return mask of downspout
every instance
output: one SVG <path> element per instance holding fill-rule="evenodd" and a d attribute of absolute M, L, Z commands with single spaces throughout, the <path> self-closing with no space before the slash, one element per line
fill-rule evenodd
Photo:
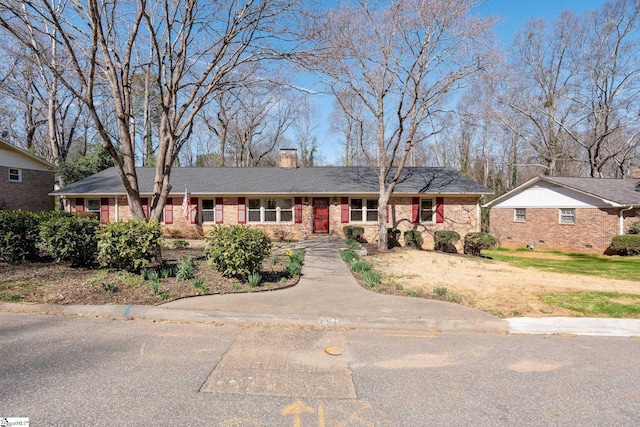
<path fill-rule="evenodd" d="M 629 211 L 633 209 L 635 207 L 631 205 L 629 207 L 625 208 L 621 208 L 619 212 L 619 235 L 621 235 L 625 234 L 624 229 L 624 217 L 623 212 Z"/>

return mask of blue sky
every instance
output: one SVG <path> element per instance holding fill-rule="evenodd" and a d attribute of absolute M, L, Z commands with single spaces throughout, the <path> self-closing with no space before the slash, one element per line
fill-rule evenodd
<path fill-rule="evenodd" d="M 606 2 L 603 0 L 487 0 L 486 3 L 476 8 L 479 13 L 487 15 L 498 15 L 501 23 L 494 27 L 500 39 L 508 46 L 511 42 L 516 32 L 524 27 L 524 25 L 530 18 L 539 18 L 552 19 L 560 14 L 564 10 L 568 9 L 580 13 L 586 10 L 592 10 L 600 7 Z"/>
<path fill-rule="evenodd" d="M 476 12 L 486 16 L 497 15 L 500 21 L 495 27 L 495 31 L 506 47 L 510 45 L 516 32 L 524 28 L 525 23 L 532 18 L 541 18 L 552 20 L 565 10 L 571 10 L 579 14 L 587 10 L 593 10 L 602 6 L 607 1 L 603 0 L 488 0 L 476 8 Z M 317 102 L 319 117 L 318 136 L 319 152 L 327 164 L 335 164 L 339 159 L 339 153 L 340 147 L 335 143 L 337 136 L 328 131 L 329 114 L 333 104 L 329 97 L 322 96 L 322 101 Z"/>

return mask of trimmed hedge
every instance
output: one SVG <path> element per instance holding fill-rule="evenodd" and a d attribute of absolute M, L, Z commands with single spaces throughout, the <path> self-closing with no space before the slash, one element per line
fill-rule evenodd
<path fill-rule="evenodd" d="M 491 248 L 495 246 L 497 242 L 495 237 L 487 233 L 483 232 L 473 232 L 465 235 L 464 240 L 464 253 L 475 256 L 481 256 L 481 250 Z"/>
<path fill-rule="evenodd" d="M 629 234 L 640 234 L 640 221 L 635 221 L 637 222 L 632 223 L 627 232 Z"/>
<path fill-rule="evenodd" d="M 455 231 L 448 230 L 446 231 L 434 231 L 434 250 L 449 253 L 458 253 L 454 243 L 460 240 L 460 235 Z"/>
<path fill-rule="evenodd" d="M 363 237 L 364 233 L 364 228 L 359 226 L 344 226 L 343 228 L 343 232 L 345 236 L 346 239 L 349 239 L 354 240 L 361 243 L 364 243 Z"/>
<path fill-rule="evenodd" d="M 98 252 L 98 242 L 96 233 L 100 226 L 99 221 L 89 218 L 83 218 L 75 216 L 62 216 L 58 217 L 54 217 L 40 224 L 40 237 L 42 249 L 50 252 L 56 262 L 68 261 L 77 266 L 83 266 L 91 264 L 95 259 Z"/>
<path fill-rule="evenodd" d="M 623 235 L 614 236 L 612 240 L 611 247 L 616 252 L 621 255 L 640 255 L 640 234 L 627 234 Z"/>
<path fill-rule="evenodd" d="M 39 247 L 38 249 L 40 229 L 39 230 L 40 216 L 34 213 L 19 210 L 17 211 L 0 211 L 0 255 L 6 263 L 15 265 L 38 259 L 39 253 Z"/>
<path fill-rule="evenodd" d="M 210 231 L 205 249 L 205 253 L 211 265 L 225 276 L 245 279 L 251 274 L 259 272 L 264 259 L 270 252 L 272 248 L 272 242 L 266 233 L 260 230 L 240 225 L 232 226 L 216 226 Z"/>
<path fill-rule="evenodd" d="M 404 236 L 405 246 L 415 249 L 422 249 L 423 239 L 422 234 L 417 230 L 409 230 L 404 232 Z"/>
<path fill-rule="evenodd" d="M 100 228 L 97 232 L 99 254 L 98 259 L 103 266 L 128 271 L 137 271 L 144 267 L 152 260 L 159 257 L 160 243 L 162 236 L 162 231 L 159 224 L 155 221 L 147 222 L 143 220 L 131 220 L 124 222 L 114 222 Z"/>

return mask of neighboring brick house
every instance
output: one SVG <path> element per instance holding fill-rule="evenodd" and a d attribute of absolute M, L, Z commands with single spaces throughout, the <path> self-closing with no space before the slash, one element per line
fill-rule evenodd
<path fill-rule="evenodd" d="M 487 204 L 490 209 L 490 232 L 496 236 L 501 246 L 511 248 L 524 247 L 579 252 L 605 252 L 609 246 L 613 237 L 625 233 L 633 221 L 640 221 L 640 178 L 636 173 L 635 178 L 620 179 L 555 177 L 539 176 Z"/>
<path fill-rule="evenodd" d="M 260 228 L 276 239 L 297 239 L 314 234 L 332 234 L 343 235 L 343 227 L 347 225 L 364 226 L 366 240 L 374 243 L 377 239 L 378 180 L 374 170 L 366 167 L 296 167 L 296 150 L 282 150 L 279 167 L 237 168 L 173 168 L 171 176 L 172 191 L 165 207 L 163 224 L 166 235 L 181 236 L 203 236 L 216 224 L 245 224 Z M 422 231 L 425 238 L 424 248 L 433 247 L 433 230 L 456 230 L 462 235 L 480 228 L 480 199 L 488 190 L 451 168 L 405 168 L 387 211 L 388 225 L 404 230 L 415 229 Z M 65 198 L 69 211 L 93 211 L 103 222 L 131 219 L 124 188 L 113 167 L 55 192 Z M 140 167 L 137 171 L 145 212 L 151 196 L 155 169 Z M 190 194 L 187 215 L 183 215 L 183 204 L 185 189 Z"/>
<path fill-rule="evenodd" d="M 49 194 L 54 188 L 54 175 L 51 165 L 26 151 L 16 147 L 0 139 L 0 210 L 10 210 L 41 211 L 54 209 L 54 198 Z"/>

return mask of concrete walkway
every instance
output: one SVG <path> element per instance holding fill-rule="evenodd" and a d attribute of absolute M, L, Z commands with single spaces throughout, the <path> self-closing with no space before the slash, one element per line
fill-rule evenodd
<path fill-rule="evenodd" d="M 506 322 L 486 313 L 466 307 L 441 301 L 379 294 L 365 290 L 356 282 L 348 268 L 340 258 L 340 249 L 344 247 L 342 240 L 328 237 L 300 240 L 298 247 L 306 249 L 302 275 L 298 284 L 292 288 L 270 292 L 203 296 L 173 301 L 159 306 L 166 310 L 177 310 L 222 321 L 227 320 L 253 322 L 329 326 L 388 328 L 404 328 L 446 331 L 479 331 L 506 332 L 508 327 Z"/>

